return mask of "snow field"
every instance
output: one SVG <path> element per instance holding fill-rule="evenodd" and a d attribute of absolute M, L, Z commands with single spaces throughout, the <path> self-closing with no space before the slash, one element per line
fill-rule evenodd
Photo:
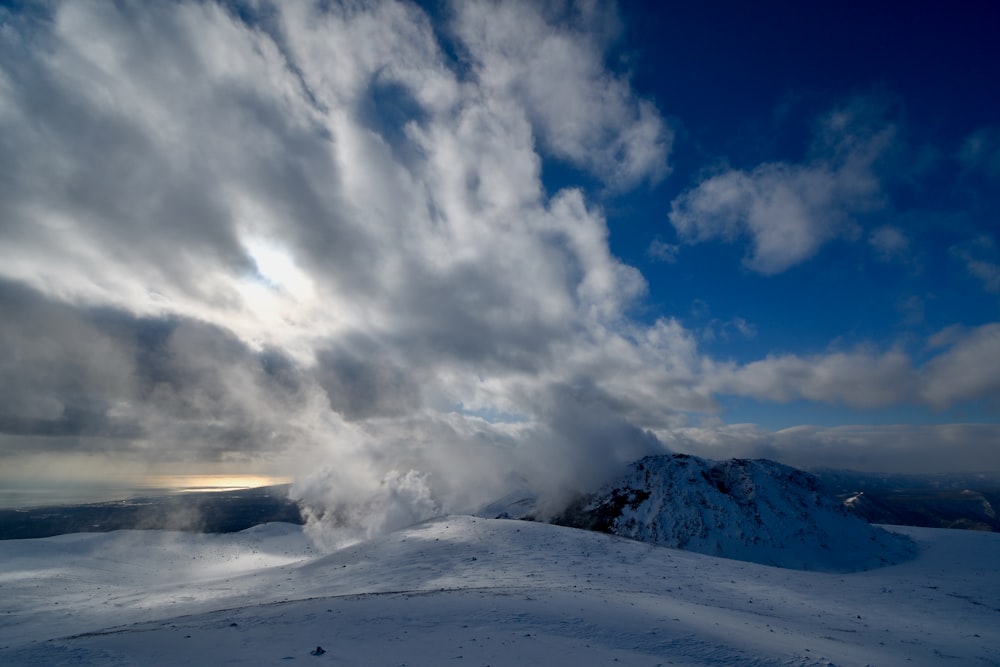
<path fill-rule="evenodd" d="M 844 575 L 788 570 L 654 546 L 607 535 L 531 522 L 446 517 L 320 556 L 312 550 L 299 527 L 273 523 L 229 536 L 127 531 L 0 543 L 0 665 L 170 665 L 233 664 L 444 665 L 983 665 L 1000 664 L 1000 579 L 992 569 L 1000 553 L 1000 534 L 893 527 L 918 541 L 919 556 L 899 565 Z M 308 653 L 319 644 L 328 652 L 315 658 Z"/>

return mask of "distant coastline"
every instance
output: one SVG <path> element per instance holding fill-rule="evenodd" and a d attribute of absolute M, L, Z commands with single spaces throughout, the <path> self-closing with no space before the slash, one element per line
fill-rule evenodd
<path fill-rule="evenodd" d="M 283 484 L 244 489 L 229 489 L 221 491 L 176 490 L 166 494 L 159 488 L 155 493 L 101 502 L 52 504 L 0 509 L 0 540 L 40 538 L 75 532 L 106 532 L 125 529 L 153 529 L 213 533 L 235 532 L 263 523 L 274 522 L 303 523 L 298 505 L 287 497 L 290 485 Z"/>
<path fill-rule="evenodd" d="M 11 509 L 22 509 L 103 503 L 137 498 L 188 493 L 223 492 L 267 487 L 291 483 L 291 478 L 270 475 L 250 474 L 171 475 L 158 474 L 132 477 L 114 482 L 70 482 L 65 480 L 25 481 L 4 479 L 0 481 L 0 510 Z"/>

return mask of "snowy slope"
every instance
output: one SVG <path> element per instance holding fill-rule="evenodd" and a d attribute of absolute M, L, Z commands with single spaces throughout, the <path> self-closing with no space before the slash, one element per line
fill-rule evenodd
<path fill-rule="evenodd" d="M 865 572 L 834 574 L 781 569 L 650 545 L 603 534 L 529 522 L 448 516 L 322 556 L 311 553 L 299 527 L 273 524 L 239 534 L 207 536 L 160 532 L 78 535 L 0 543 L 0 665 L 265 665 L 269 664 L 350 665 L 830 665 L 990 665 L 1000 663 L 1000 636 L 996 631 L 1000 582 L 994 567 L 1000 556 L 1000 534 L 904 528 L 920 545 L 919 555 L 906 563 Z M 328 652 L 316 658 L 308 653 L 319 644 Z"/>
<path fill-rule="evenodd" d="M 632 464 L 624 476 L 609 484 L 556 520 L 560 523 L 601 530 L 621 536 L 707 554 L 791 568 L 831 571 L 854 571 L 899 562 L 913 555 L 913 545 L 906 539 L 865 522 L 847 512 L 840 502 L 824 493 L 812 475 L 772 461 L 735 459 L 719 462 L 681 454 L 647 457 Z"/>
<path fill-rule="evenodd" d="M 518 489 L 476 510 L 475 515 L 484 518 L 521 519 L 533 517 L 538 503 L 538 495 L 526 489 Z"/>

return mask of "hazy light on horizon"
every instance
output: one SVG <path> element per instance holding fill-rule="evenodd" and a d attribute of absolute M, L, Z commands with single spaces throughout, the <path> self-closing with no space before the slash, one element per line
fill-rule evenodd
<path fill-rule="evenodd" d="M 150 495 L 171 495 L 176 494 L 232 491 L 287 484 L 293 481 L 290 477 L 259 474 L 151 474 L 133 476 L 112 480 L 71 481 L 50 479 L 4 480 L 0 485 L 0 509 L 112 502 Z"/>

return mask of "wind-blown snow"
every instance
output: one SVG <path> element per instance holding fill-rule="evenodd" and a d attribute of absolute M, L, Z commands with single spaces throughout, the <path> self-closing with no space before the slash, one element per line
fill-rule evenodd
<path fill-rule="evenodd" d="M 1000 663 L 1000 637 L 996 632 L 1000 583 L 994 567 L 1000 556 L 1000 535 L 935 529 L 900 528 L 920 545 L 919 555 L 909 562 L 865 572 L 837 574 L 787 570 L 651 545 L 604 534 L 530 522 L 447 516 L 321 556 L 312 552 L 300 528 L 276 523 L 237 534 L 205 536 L 152 531 L 78 535 L 0 543 L 0 665 L 247 665 L 276 664 L 397 665 L 656 665 L 990 665 Z M 327 651 L 321 657 L 309 655 L 318 644 Z"/>
<path fill-rule="evenodd" d="M 736 459 L 718 462 L 681 454 L 646 457 L 632 464 L 622 477 L 604 486 L 593 496 L 559 520 L 572 525 L 583 525 L 634 539 L 719 556 L 790 568 L 830 571 L 855 571 L 901 561 L 913 556 L 913 544 L 904 537 L 871 525 L 847 512 L 840 502 L 824 493 L 813 475 L 772 461 Z"/>

